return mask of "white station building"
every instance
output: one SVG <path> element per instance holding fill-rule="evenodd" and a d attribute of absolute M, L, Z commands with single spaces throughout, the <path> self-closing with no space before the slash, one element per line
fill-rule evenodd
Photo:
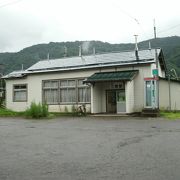
<path fill-rule="evenodd" d="M 69 57 L 58 59 L 43 60 L 38 62 L 26 70 L 13 72 L 3 77 L 6 81 L 6 108 L 16 111 L 24 111 L 30 106 L 32 102 L 41 103 L 47 103 L 51 112 L 56 112 L 71 111 L 81 105 L 85 105 L 87 112 L 94 113 L 131 113 L 140 112 L 145 108 L 153 109 L 155 108 L 176 110 L 180 110 L 180 85 L 179 81 L 169 81 L 166 79 L 167 71 L 165 60 L 161 49 L 157 49 L 155 54 L 155 49 L 147 49 L 149 50 L 144 50 L 125 52 L 120 52 L 100 54 L 95 54 L 87 56 Z"/>

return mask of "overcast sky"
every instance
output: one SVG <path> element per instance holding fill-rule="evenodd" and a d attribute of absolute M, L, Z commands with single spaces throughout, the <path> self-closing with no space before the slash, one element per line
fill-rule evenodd
<path fill-rule="evenodd" d="M 159 37 L 178 35 L 180 36 L 180 15 L 179 6 L 180 2 L 176 0 L 167 1 L 163 0 L 152 0 L 150 1 L 144 0 L 67 0 L 0 0 L 0 52 L 11 51 L 18 51 L 28 46 L 41 43 L 56 42 L 82 40 L 98 40 L 113 43 L 127 43 L 134 42 L 133 34 L 138 34 L 138 41 L 142 41 L 153 37 L 153 19 L 156 19 L 157 35 Z"/>

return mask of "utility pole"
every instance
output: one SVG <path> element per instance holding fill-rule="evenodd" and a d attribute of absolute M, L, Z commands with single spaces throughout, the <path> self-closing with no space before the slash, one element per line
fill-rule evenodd
<path fill-rule="evenodd" d="M 158 56 L 157 49 L 155 46 L 155 59 L 156 69 L 154 75 L 154 82 L 157 82 L 155 83 L 156 89 L 155 87 L 156 91 L 156 108 L 159 109 L 159 76 L 158 61 Z M 155 44 L 157 41 L 156 29 L 155 18 L 154 20 L 154 36 Z"/>
<path fill-rule="evenodd" d="M 158 59 L 157 48 L 155 46 L 155 54 L 156 66 L 157 72 L 158 70 Z M 154 20 L 154 36 L 155 44 L 157 41 L 156 29 L 155 18 Z M 158 77 L 158 74 L 157 75 Z"/>

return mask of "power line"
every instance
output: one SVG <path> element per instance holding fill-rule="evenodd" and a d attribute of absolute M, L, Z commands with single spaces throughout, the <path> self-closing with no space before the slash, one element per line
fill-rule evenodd
<path fill-rule="evenodd" d="M 163 33 L 169 31 L 169 30 L 177 28 L 179 25 L 180 27 L 180 24 L 178 24 L 169 28 L 158 32 L 159 33 Z"/>
<path fill-rule="evenodd" d="M 24 1 L 22 0 L 17 0 L 10 2 L 0 5 L 0 8 L 3 8 L 7 6 L 15 4 L 21 1 Z"/>
<path fill-rule="evenodd" d="M 124 14 L 130 18 L 134 21 L 135 21 L 136 25 L 137 24 L 144 35 L 146 39 L 147 39 L 151 38 L 147 36 L 150 36 L 146 34 L 148 33 L 145 32 L 143 27 L 142 26 L 142 25 L 136 17 L 131 14 L 127 11 L 126 11 L 120 7 L 117 3 L 114 2 L 114 3 L 116 6 L 117 8 L 118 6 L 118 10 L 119 10 Z"/>
<path fill-rule="evenodd" d="M 148 39 L 149 39 L 147 35 L 142 26 L 137 18 L 133 16 L 128 12 L 124 10 L 118 6 L 118 8 L 119 10 L 130 18 L 134 20 L 140 28 L 145 36 L 147 40 Z M 169 30 L 177 28 L 179 25 L 180 27 L 180 24 L 178 24 L 176 25 L 171 27 L 167 29 L 160 31 L 156 32 L 159 34 L 169 31 Z"/>

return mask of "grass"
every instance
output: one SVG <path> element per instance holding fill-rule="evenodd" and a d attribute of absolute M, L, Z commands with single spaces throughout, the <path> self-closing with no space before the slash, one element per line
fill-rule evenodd
<path fill-rule="evenodd" d="M 0 116 L 3 117 L 15 117 L 24 116 L 24 112 L 16 112 L 8 109 L 0 108 Z"/>
<path fill-rule="evenodd" d="M 0 108 L 0 117 L 24 117 L 33 119 L 32 118 L 34 117 L 27 117 L 27 112 L 23 111 L 25 112 L 18 112 L 3 108 Z M 77 113 L 71 112 L 52 112 L 50 113 L 49 113 L 47 117 L 42 117 L 39 119 L 51 119 L 57 117 L 70 116 L 68 117 L 79 116 Z"/>
<path fill-rule="evenodd" d="M 81 115 L 76 112 L 51 112 L 51 115 L 52 113 L 55 117 L 66 116 L 74 117 L 75 115 L 75 117 L 78 116 L 86 116 L 86 114 L 82 115 Z"/>
<path fill-rule="evenodd" d="M 0 117 L 26 117 L 26 112 L 16 112 L 8 109 L 0 108 Z M 77 113 L 73 112 L 52 112 L 45 118 L 40 118 L 43 119 L 51 119 L 57 117 L 69 116 L 70 117 L 77 116 L 81 116 Z M 171 111 L 161 111 L 160 114 L 160 116 L 165 118 L 172 119 L 172 120 L 175 119 L 180 119 L 180 111 L 172 112 L 174 111 L 169 112 Z"/>
<path fill-rule="evenodd" d="M 161 111 L 160 113 L 161 117 L 164 117 L 170 119 L 180 119 L 180 112 L 179 111 L 177 112 L 169 111 L 171 112 L 167 111 Z"/>

